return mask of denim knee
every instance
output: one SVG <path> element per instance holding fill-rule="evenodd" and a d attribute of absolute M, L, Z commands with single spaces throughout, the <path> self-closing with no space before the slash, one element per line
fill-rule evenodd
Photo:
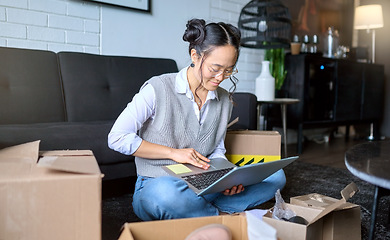
<path fill-rule="evenodd" d="M 136 195 L 133 200 L 134 211 L 140 218 L 144 220 L 166 219 L 192 217 L 216 215 L 218 212 L 216 208 L 210 204 L 203 198 L 196 195 L 188 186 L 185 182 L 180 179 L 172 177 L 161 177 L 154 179 L 148 179 L 141 190 Z"/>
<path fill-rule="evenodd" d="M 178 198 L 182 192 L 188 189 L 188 185 L 183 181 L 177 178 L 169 176 L 160 177 L 155 179 L 148 184 L 147 189 L 149 198 L 153 199 L 157 202 L 162 205 L 176 205 Z"/>
<path fill-rule="evenodd" d="M 264 180 L 265 181 L 271 183 L 274 187 L 276 192 L 277 188 L 278 189 L 282 190 L 286 184 L 286 177 L 284 172 L 283 169 L 281 169 L 279 170 Z"/>
<path fill-rule="evenodd" d="M 134 205 L 138 205 L 139 211 L 146 213 L 151 214 L 153 219 L 157 218 L 159 219 L 163 216 L 156 216 L 159 215 L 164 215 L 165 210 L 170 211 L 170 209 L 177 207 L 177 199 L 179 192 L 179 188 L 183 189 L 185 186 L 180 185 L 187 185 L 178 179 L 173 177 L 160 177 L 155 179 L 148 179 L 146 183 L 143 186 L 142 190 L 140 190 L 138 197 L 134 199 Z"/>

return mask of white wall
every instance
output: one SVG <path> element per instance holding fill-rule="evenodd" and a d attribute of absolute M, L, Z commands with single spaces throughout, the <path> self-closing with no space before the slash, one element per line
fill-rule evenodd
<path fill-rule="evenodd" d="M 83 52 L 99 53 L 101 48 L 100 39 L 100 16 L 101 8 L 97 5 L 75 0 L 0 0 L 0 46 L 35 49 L 40 49 L 49 50 L 57 52 L 63 50 Z"/>
<path fill-rule="evenodd" d="M 110 6 L 103 6 L 102 13 L 102 54 L 155 57 L 171 58 L 175 59 L 178 65 L 179 69 L 187 66 L 190 62 L 188 51 L 188 44 L 182 40 L 186 22 L 192 18 L 202 18 L 208 21 L 213 21 L 217 22 L 221 21 L 230 23 L 237 26 L 240 11 L 245 4 L 250 1 L 234 0 L 171 0 L 167 1 L 157 0 L 152 0 L 152 13 L 148 14 L 121 9 Z M 257 50 L 251 50 L 242 48 L 240 58 L 238 64 L 239 72 L 238 77 L 240 81 L 237 87 L 237 91 L 241 91 L 254 92 L 254 80 L 260 73 L 260 63 L 263 57 L 263 51 Z M 222 86 L 229 89 L 231 85 L 229 81 L 225 81 Z"/>
<path fill-rule="evenodd" d="M 192 18 L 202 18 L 208 21 L 225 21 L 237 26 L 240 10 L 250 0 L 152 0 L 152 13 L 147 13 L 136 11 L 126 8 L 112 6 L 84 0 L 0 0 L 0 46 L 48 50 L 56 52 L 63 51 L 71 51 L 110 55 L 138 56 L 149 57 L 171 58 L 177 61 L 179 69 L 189 64 L 188 47 L 187 43 L 182 40 L 186 22 Z M 254 79 L 260 74 L 263 51 L 242 48 L 239 60 L 237 65 L 239 70 L 238 77 L 240 81 L 237 87 L 237 91 L 254 92 Z M 231 86 L 227 80 L 221 85 L 227 89 Z"/>
<path fill-rule="evenodd" d="M 209 19 L 209 0 L 200 0 L 196 1 L 188 0 L 171 0 L 167 1 L 155 0 L 152 3 L 152 13 L 134 12 L 124 8 L 120 9 L 116 7 L 104 6 L 102 10 L 102 53 L 107 54 L 136 56 L 172 58 L 176 60 L 179 66 L 182 67 L 188 64 L 188 46 L 182 39 L 186 23 L 189 19 L 195 17 L 200 18 Z"/>

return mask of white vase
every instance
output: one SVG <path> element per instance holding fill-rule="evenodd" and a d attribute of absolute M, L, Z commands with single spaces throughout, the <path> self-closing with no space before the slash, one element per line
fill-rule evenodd
<path fill-rule="evenodd" d="M 275 96 L 275 81 L 274 77 L 270 74 L 269 67 L 269 61 L 263 61 L 262 64 L 262 70 L 260 74 L 256 79 L 256 84 L 255 82 L 256 88 L 256 92 L 255 92 L 258 101 L 270 101 L 274 100 Z"/>

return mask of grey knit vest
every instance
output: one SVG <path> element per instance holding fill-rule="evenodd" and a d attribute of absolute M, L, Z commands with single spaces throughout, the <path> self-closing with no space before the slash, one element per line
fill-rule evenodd
<path fill-rule="evenodd" d="M 187 148 L 193 148 L 206 157 L 211 154 L 221 140 L 225 138 L 227 125 L 232 111 L 232 104 L 229 98 L 227 91 L 222 88 L 217 88 L 218 98 L 210 101 L 209 110 L 203 125 L 200 124 L 194 112 L 192 103 L 185 94 L 177 93 L 175 89 L 176 73 L 173 73 L 151 78 L 148 83 L 152 85 L 155 91 L 156 101 L 155 116 L 153 120 L 149 120 L 145 122 L 139 132 L 139 136 L 146 141 L 178 149 Z M 152 177 L 164 176 L 169 175 L 160 167 L 165 165 L 176 164 L 178 163 L 169 159 L 147 159 L 136 157 L 135 161 L 138 175 Z"/>

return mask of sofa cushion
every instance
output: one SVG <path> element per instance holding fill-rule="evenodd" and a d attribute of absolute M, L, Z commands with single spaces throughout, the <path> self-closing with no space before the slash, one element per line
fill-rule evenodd
<path fill-rule="evenodd" d="M 48 51 L 11 48 L 0 47 L 0 58 L 1 56 L 0 66 L 0 124 L 19 124 L 48 122 L 65 121 L 65 111 L 61 84 L 56 54 Z"/>
<path fill-rule="evenodd" d="M 177 72 L 177 66 L 174 60 L 166 59 L 146 58 L 134 57 L 108 56 L 71 52 L 60 52 L 58 54 L 65 95 L 66 107 L 68 121 L 84 121 L 107 120 L 112 120 L 116 119 L 133 97 L 137 93 L 144 82 L 153 76 L 171 72 Z"/>

